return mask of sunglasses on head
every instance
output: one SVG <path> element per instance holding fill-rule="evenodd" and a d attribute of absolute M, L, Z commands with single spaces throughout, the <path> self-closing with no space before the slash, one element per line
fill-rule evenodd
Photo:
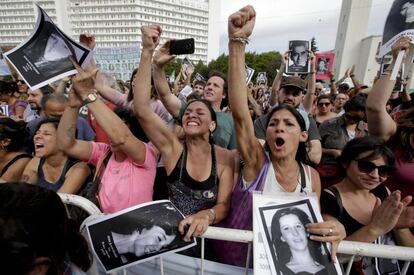
<path fill-rule="evenodd" d="M 318 103 L 318 105 L 319 107 L 328 106 L 332 103 L 329 102 L 322 102 Z"/>
<path fill-rule="evenodd" d="M 374 170 L 377 169 L 378 171 L 378 175 L 381 177 L 388 177 L 392 175 L 394 173 L 395 169 L 394 167 L 387 165 L 376 166 L 375 164 L 369 161 L 363 160 L 357 160 L 359 170 L 364 173 L 370 173 Z"/>

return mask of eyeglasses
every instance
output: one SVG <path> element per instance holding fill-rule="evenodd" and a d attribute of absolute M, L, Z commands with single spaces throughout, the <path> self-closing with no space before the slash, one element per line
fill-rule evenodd
<path fill-rule="evenodd" d="M 17 80 L 17 84 L 26 84 L 25 81 L 21 80 Z"/>
<path fill-rule="evenodd" d="M 332 103 L 329 102 L 322 102 L 318 103 L 318 105 L 319 107 L 328 106 Z"/>
<path fill-rule="evenodd" d="M 378 171 L 378 175 L 381 177 L 388 177 L 392 175 L 394 173 L 395 169 L 394 167 L 387 165 L 376 166 L 375 164 L 369 161 L 363 160 L 357 160 L 359 170 L 364 173 L 370 173 L 374 170 L 377 169 Z"/>

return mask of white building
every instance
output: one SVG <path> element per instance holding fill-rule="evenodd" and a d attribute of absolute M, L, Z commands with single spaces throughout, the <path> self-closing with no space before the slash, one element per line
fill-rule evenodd
<path fill-rule="evenodd" d="M 335 60 L 334 71 L 336 79 L 343 76 L 347 68 L 349 68 L 354 64 L 358 67 L 360 55 L 361 40 L 365 38 L 367 33 L 368 22 L 372 1 L 373 0 L 343 0 L 338 24 L 338 28 L 335 47 Z"/>
<path fill-rule="evenodd" d="M 123 46 L 133 43 L 141 42 L 140 27 L 144 25 L 159 24 L 163 29 L 162 42 L 169 38 L 182 39 L 191 37 L 195 39 L 195 54 L 188 57 L 195 62 L 201 60 L 205 63 L 219 56 L 219 34 L 217 26 L 219 15 L 219 0 L 213 0 L 38 0 L 37 2 L 57 24 L 63 31 L 76 39 L 80 33 L 87 32 L 94 33 L 96 37 L 97 47 L 112 47 Z M 36 10 L 32 1 L 18 0 L 1 0 L 0 5 L 0 46 L 13 46 L 18 44 L 29 35 L 35 22 Z"/>

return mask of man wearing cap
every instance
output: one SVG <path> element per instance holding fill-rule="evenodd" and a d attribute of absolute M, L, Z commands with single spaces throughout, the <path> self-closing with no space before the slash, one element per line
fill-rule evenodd
<path fill-rule="evenodd" d="M 291 76 L 289 77 L 284 77 L 281 82 L 280 87 L 278 91 L 278 105 L 285 104 L 290 105 L 294 107 L 300 112 L 304 119 L 307 126 L 309 125 L 308 130 L 308 135 L 310 146 L 308 150 L 308 154 L 311 161 L 315 164 L 319 164 L 322 154 L 322 152 L 319 132 L 317 128 L 315 120 L 307 114 L 304 110 L 300 108 L 301 104 L 306 93 L 306 85 L 304 80 L 299 77 L 295 76 Z M 255 120 L 254 127 L 256 137 L 259 139 L 265 140 L 266 124 L 268 117 L 268 113 Z"/>

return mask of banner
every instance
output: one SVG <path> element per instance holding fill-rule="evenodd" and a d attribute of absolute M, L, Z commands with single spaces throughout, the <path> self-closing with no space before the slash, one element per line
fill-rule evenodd
<path fill-rule="evenodd" d="M 197 244 L 195 237 L 189 242 L 184 241 L 182 236 L 178 230 L 178 225 L 181 220 L 184 219 L 184 215 L 168 200 L 158 200 L 160 201 L 149 202 L 125 209 L 116 213 L 102 216 L 86 224 L 86 228 L 92 250 L 104 268 L 107 273 L 111 272 L 152 259 L 168 252 L 177 252 L 191 247 Z"/>
<path fill-rule="evenodd" d="M 129 81 L 132 73 L 135 68 L 138 68 L 140 59 L 140 44 L 132 44 L 128 46 L 122 46 L 114 48 L 105 48 L 103 47 L 95 49 L 94 54 L 97 65 L 101 70 L 113 76 L 117 79 L 125 81 Z"/>
<path fill-rule="evenodd" d="M 329 80 L 330 78 L 330 74 L 333 70 L 334 60 L 334 53 L 317 53 L 315 57 L 316 59 L 316 79 L 319 80 Z"/>
<path fill-rule="evenodd" d="M 55 25 L 51 19 L 41 7 L 37 5 L 38 11 L 37 20 L 34 29 L 29 37 L 24 40 L 21 44 L 4 54 L 7 59 L 13 66 L 32 90 L 38 89 L 60 79 L 77 73 L 77 71 L 69 60 L 69 56 L 73 56 L 81 66 L 89 63 L 91 56 L 91 51 L 87 48 L 76 42 L 66 35 Z"/>

